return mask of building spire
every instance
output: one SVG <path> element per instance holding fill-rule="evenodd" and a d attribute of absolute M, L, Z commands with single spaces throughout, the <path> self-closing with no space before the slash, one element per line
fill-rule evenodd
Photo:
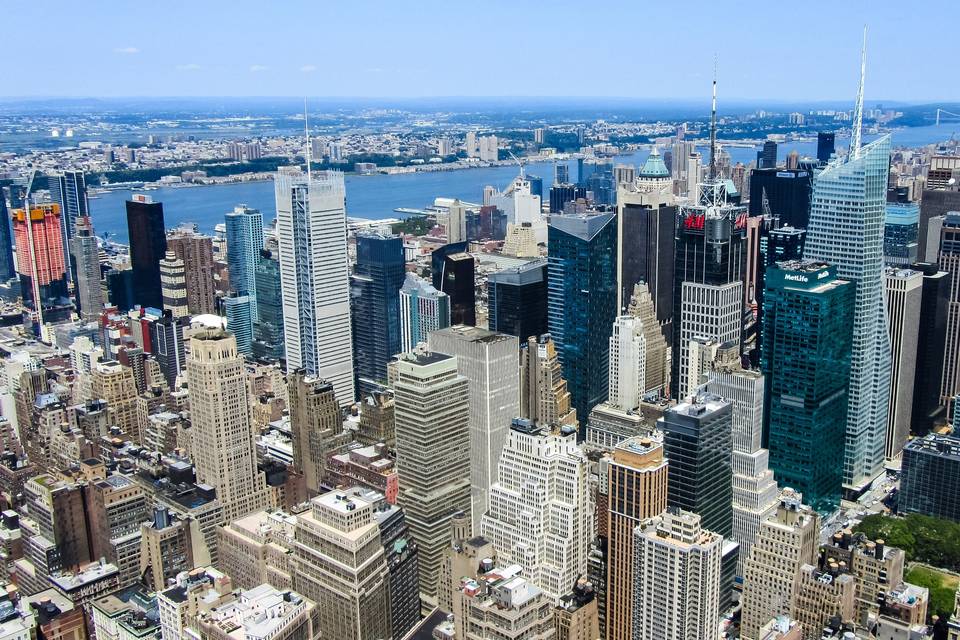
<path fill-rule="evenodd" d="M 710 138 L 710 165 L 709 176 L 711 181 L 716 179 L 716 106 L 717 84 L 717 60 L 715 55 L 714 68 L 714 75 L 712 87 L 712 108 Z"/>
<path fill-rule="evenodd" d="M 305 156 L 306 160 L 308 184 L 312 184 L 311 163 L 312 159 L 311 154 L 312 147 L 309 132 L 307 102 L 307 98 L 304 96 L 304 113 L 305 127 L 306 149 Z"/>
<path fill-rule="evenodd" d="M 867 26 L 864 24 L 862 45 L 861 52 L 861 62 L 859 86 L 854 111 L 854 120 L 852 129 L 850 153 L 853 159 L 859 158 L 861 145 L 861 137 L 863 113 L 866 52 L 866 44 Z"/>

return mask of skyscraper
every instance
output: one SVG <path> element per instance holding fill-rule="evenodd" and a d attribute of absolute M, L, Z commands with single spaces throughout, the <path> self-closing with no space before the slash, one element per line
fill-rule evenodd
<path fill-rule="evenodd" d="M 645 283 L 653 300 L 657 320 L 669 344 L 672 340 L 673 291 L 676 210 L 669 172 L 655 146 L 633 183 L 621 186 L 618 192 L 618 314 L 628 305 L 636 284 Z"/>
<path fill-rule="evenodd" d="M 520 415 L 519 370 L 517 364 L 519 346 L 517 337 L 463 325 L 455 326 L 430 333 L 428 340 L 429 350 L 455 356 L 459 373 L 469 381 L 470 418 L 469 422 L 470 446 L 470 476 L 473 530 L 478 532 L 481 516 L 487 511 L 489 486 L 496 481 L 497 465 L 513 418 Z"/>
<path fill-rule="evenodd" d="M 809 221 L 813 176 L 813 172 L 805 168 L 789 169 L 754 169 L 750 175 L 750 191 L 749 212 L 751 216 L 769 215 L 777 220 L 773 227 L 790 226 L 800 229 L 805 229 Z"/>
<path fill-rule="evenodd" d="M 577 425 L 577 416 L 571 405 L 571 398 L 566 381 L 563 377 L 555 345 L 549 334 L 544 334 L 538 337 L 530 336 L 520 347 L 520 402 L 519 415 L 530 420 L 533 424 L 545 427 L 556 425 Z"/>
<path fill-rule="evenodd" d="M 400 302 L 401 352 L 410 352 L 418 343 L 425 343 L 430 332 L 450 327 L 450 315 L 449 296 L 437 290 L 425 280 L 411 273 L 407 273 L 399 296 Z"/>
<path fill-rule="evenodd" d="M 175 318 L 185 317 L 189 315 L 187 299 L 187 290 L 184 263 L 171 251 L 167 251 L 164 258 L 159 262 L 160 272 L 163 309 L 171 312 Z"/>
<path fill-rule="evenodd" d="M 307 490 L 312 495 L 320 493 L 325 483 L 325 471 L 328 457 L 336 447 L 339 440 L 346 440 L 341 435 L 343 428 L 343 421 L 334 386 L 330 382 L 307 374 L 302 370 L 295 370 L 288 375 L 288 401 L 291 428 L 294 466 L 303 475 Z"/>
<path fill-rule="evenodd" d="M 222 329 L 204 329 L 194 334 L 191 339 L 187 370 L 190 382 L 191 436 L 191 455 L 195 466 L 197 482 L 215 487 L 217 498 L 223 507 L 224 519 L 230 521 L 266 506 L 267 494 L 263 476 L 258 472 L 253 432 L 250 427 L 244 359 L 237 353 L 236 338 Z"/>
<path fill-rule="evenodd" d="M 363 233 L 356 235 L 357 258 L 354 273 L 350 278 L 350 295 L 353 343 L 354 371 L 358 392 L 362 395 L 379 388 L 386 380 L 386 366 L 390 359 L 401 350 L 400 290 L 404 283 L 405 267 L 402 237 L 395 235 L 386 235 Z"/>
<path fill-rule="evenodd" d="M 162 203 L 153 201 L 148 195 L 134 194 L 130 200 L 126 202 L 126 212 L 130 247 L 133 287 L 136 298 L 135 302 L 144 307 L 163 308 L 162 287 L 160 273 L 160 261 L 164 258 L 167 248 Z"/>
<path fill-rule="evenodd" d="M 70 247 L 73 260 L 77 286 L 76 297 L 82 320 L 89 322 L 97 320 L 104 309 L 104 302 L 99 254 L 99 245 L 93 230 L 92 222 L 89 217 L 84 216 L 75 221 L 74 234 L 71 240 Z"/>
<path fill-rule="evenodd" d="M 936 264 L 926 263 L 916 263 L 911 268 L 923 272 L 923 279 L 918 337 L 917 358 L 913 396 L 911 431 L 918 435 L 924 435 L 932 429 L 938 418 L 946 412 L 940 402 L 940 395 L 945 353 L 947 322 L 947 308 L 951 285 L 951 278 L 949 273 L 940 270 Z"/>
<path fill-rule="evenodd" d="M 64 247 L 70 247 L 78 218 L 89 217 L 89 208 L 86 189 L 85 176 L 82 171 L 67 170 L 48 177 L 48 183 L 52 202 L 60 204 L 61 216 L 62 242 Z M 73 273 L 73 265 L 67 271 L 74 283 L 78 284 L 77 278 Z"/>
<path fill-rule="evenodd" d="M 225 215 L 227 258 L 231 290 L 240 296 L 249 295 L 254 302 L 252 306 L 253 322 L 257 322 L 257 308 L 256 304 L 257 294 L 256 268 L 263 248 L 263 216 L 259 210 L 249 208 L 244 205 L 238 205 L 233 211 Z"/>
<path fill-rule="evenodd" d="M 688 351 L 691 340 L 697 337 L 712 339 L 719 344 L 741 341 L 744 319 L 744 304 L 743 285 L 747 250 L 745 236 L 747 215 L 745 207 L 730 203 L 723 180 L 712 180 L 699 185 L 699 204 L 680 207 L 675 250 L 673 334 L 671 385 L 674 398 L 681 400 L 694 391 L 689 386 Z M 708 520 L 704 526 L 712 528 Z"/>
<path fill-rule="evenodd" d="M 820 163 L 825 164 L 829 162 L 835 151 L 835 132 L 818 132 L 817 139 L 817 159 Z"/>
<path fill-rule="evenodd" d="M 450 206 L 448 210 L 447 237 L 447 242 L 453 244 L 467 241 L 466 207 L 462 204 L 460 200 L 456 199 Z"/>
<path fill-rule="evenodd" d="M 555 600 L 566 594 L 587 569 L 587 558 L 593 523 L 593 513 L 588 486 L 588 459 L 576 443 L 576 429 L 571 426 L 541 427 L 526 419 L 514 419 L 498 465 L 497 481 L 490 488 L 489 510 L 483 515 L 479 532 L 493 543 L 499 563 L 522 565 L 527 578 Z"/>
<path fill-rule="evenodd" d="M 505 268 L 489 275 L 487 279 L 488 307 L 488 326 L 492 330 L 517 336 L 521 341 L 547 332 L 547 260 L 537 259 L 516 267 Z"/>
<path fill-rule="evenodd" d="M 657 422 L 657 428 L 664 433 L 664 450 L 669 463 L 669 482 L 668 505 L 693 512 L 701 516 L 705 527 L 728 538 L 732 535 L 732 404 L 718 396 L 702 392 L 691 397 L 689 402 L 683 402 L 667 410 Z"/>
<path fill-rule="evenodd" d="M 431 263 L 433 287 L 449 296 L 451 324 L 463 324 L 472 326 L 476 325 L 475 294 L 475 262 L 473 256 L 466 252 L 466 242 L 457 244 L 449 244 L 434 250 Z"/>
<path fill-rule="evenodd" d="M 808 503 L 819 511 L 826 512 L 837 506 L 841 497 L 843 476 L 837 462 L 843 454 L 848 410 L 855 285 L 839 278 L 835 267 L 811 261 L 781 263 L 767 270 L 761 366 L 766 379 L 766 427 L 771 466 L 780 485 L 792 487 L 803 493 Z"/>
<path fill-rule="evenodd" d="M 359 492 L 349 492 L 339 489 L 311 499 L 309 510 L 298 515 L 294 533 L 292 567 L 293 587 L 318 605 L 319 636 L 347 640 L 362 640 L 391 637 L 389 574 L 379 526 L 374 517 L 375 503 Z"/>
<path fill-rule="evenodd" d="M 285 357 L 283 327 L 284 329 L 280 269 L 278 259 L 268 250 L 263 250 L 259 256 L 255 270 L 257 319 L 254 329 L 253 355 L 255 359 L 267 362 L 277 362 Z"/>
<path fill-rule="evenodd" d="M 187 303 L 190 313 L 195 315 L 216 313 L 216 296 L 213 275 L 215 270 L 212 250 L 213 239 L 209 236 L 199 234 L 192 228 L 181 226 L 170 233 L 167 238 L 167 248 L 175 253 L 178 258 L 183 261 L 187 288 Z"/>
<path fill-rule="evenodd" d="M 178 318 L 173 316 L 172 312 L 165 310 L 162 317 L 150 323 L 150 339 L 152 355 L 156 360 L 170 390 L 176 389 L 176 380 L 186 367 L 185 331 L 189 326 L 189 319 L 184 317 Z"/>
<path fill-rule="evenodd" d="M 72 307 L 68 298 L 67 281 L 66 254 L 62 239 L 61 217 L 59 205 L 51 203 L 29 205 L 29 219 L 26 207 L 14 209 L 12 213 L 13 232 L 17 249 L 17 264 L 24 307 L 30 312 L 34 319 L 47 323 L 55 323 L 69 320 Z"/>
<path fill-rule="evenodd" d="M 256 311 L 256 305 L 254 299 L 249 295 L 242 295 L 232 294 L 222 299 L 223 311 L 227 321 L 226 327 L 235 335 L 238 352 L 245 356 L 252 357 L 253 353 L 254 326 Z"/>
<path fill-rule="evenodd" d="M 758 168 L 769 169 L 777 167 L 777 156 L 778 146 L 776 142 L 772 140 L 766 140 L 763 145 L 762 149 L 758 154 Z"/>
<path fill-rule="evenodd" d="M 335 386 L 338 401 L 343 406 L 352 403 L 355 395 L 352 367 L 352 338 L 351 334 L 344 180 L 341 172 L 331 171 L 304 174 L 296 170 L 281 170 L 276 174 L 277 231 L 283 302 L 284 334 L 288 367 L 305 369 L 308 373 L 325 378 Z"/>
<path fill-rule="evenodd" d="M 885 294 L 892 351 L 891 390 L 885 441 L 885 458 L 889 460 L 898 458 L 910 434 L 917 363 L 922 299 L 923 273 L 909 269 L 887 268 L 885 275 Z"/>
<path fill-rule="evenodd" d="M 10 216 L 8 212 L 4 189 L 0 188 L 0 228 L 0 282 L 6 282 L 16 276 L 17 272 L 14 264 L 10 226 Z"/>
<path fill-rule="evenodd" d="M 733 523 L 731 537 L 740 547 L 738 558 L 738 575 L 743 575 L 743 568 L 762 522 L 776 510 L 778 490 L 773 474 L 769 467 L 769 452 L 762 447 L 764 395 L 764 378 L 759 371 L 742 368 L 740 352 L 734 344 L 720 348 L 708 374 L 707 391 L 728 400 L 732 406 L 733 445 L 732 460 Z"/>
<path fill-rule="evenodd" d="M 608 391 L 609 343 L 610 328 L 617 314 L 617 275 L 616 215 L 612 213 L 551 215 L 548 248 L 548 327 L 557 347 L 578 416 L 587 416 L 592 408 L 606 399 Z M 584 438 L 586 427 L 582 425 L 580 438 Z"/>
<path fill-rule="evenodd" d="M 742 603 L 742 620 L 741 637 L 745 640 L 761 640 L 760 629 L 770 621 L 780 615 L 788 615 L 795 600 L 800 567 L 805 564 L 815 563 L 818 549 L 820 522 L 817 512 L 802 503 L 802 495 L 791 489 L 785 489 L 780 495 L 777 510 L 762 522 L 756 541 L 745 564 Z"/>
<path fill-rule="evenodd" d="M 940 391 L 940 404 L 947 407 L 951 400 L 960 390 L 960 212 L 947 213 L 941 232 L 939 265 L 941 270 L 947 272 L 950 278 L 950 286 L 947 307 L 946 339 Z"/>
<path fill-rule="evenodd" d="M 720 607 L 724 605 L 721 593 L 721 568 L 723 537 L 702 527 L 700 515 L 680 509 L 670 508 L 656 518 L 642 522 L 636 529 L 633 569 L 634 582 L 632 640 L 690 640 L 703 637 L 704 631 L 719 628 Z"/>
<path fill-rule="evenodd" d="M 607 528 L 608 568 L 606 588 L 606 616 L 607 640 L 629 640 L 633 639 L 635 590 L 636 586 L 634 568 L 635 530 L 642 522 L 660 515 L 667 507 L 668 479 L 668 463 L 664 456 L 662 434 L 656 433 L 649 436 L 639 436 L 622 441 L 613 451 L 607 467 L 608 497 Z"/>
<path fill-rule="evenodd" d="M 397 448 L 397 465 L 400 481 L 398 503 L 405 511 L 411 535 L 418 544 L 420 559 L 420 591 L 429 608 L 437 602 L 437 592 L 443 555 L 450 543 L 450 520 L 459 512 L 469 512 L 471 504 L 470 467 L 470 404 L 467 378 L 457 373 L 457 358 L 439 353 L 404 353 L 396 363 L 397 380 L 394 384 Z"/>
<path fill-rule="evenodd" d="M 860 149 L 858 139 L 847 158 L 833 162 L 817 174 L 814 187 L 810 221 L 804 257 L 837 265 L 837 276 L 855 284 L 856 294 L 855 300 L 843 479 L 845 488 L 857 492 L 882 471 L 890 384 L 890 346 L 883 290 L 883 229 L 890 150 L 890 136 L 884 136 Z M 811 504 L 816 502 L 815 497 L 804 492 Z"/>
<path fill-rule="evenodd" d="M 885 264 L 893 266 L 898 265 L 908 265 L 918 261 L 919 207 L 916 203 L 891 203 L 887 202 L 884 224 L 883 251 Z"/>

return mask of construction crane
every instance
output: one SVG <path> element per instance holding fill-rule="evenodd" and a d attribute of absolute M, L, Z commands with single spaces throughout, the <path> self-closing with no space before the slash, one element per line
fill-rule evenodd
<path fill-rule="evenodd" d="M 957 117 L 960 117 L 960 114 L 951 112 L 937 107 L 936 116 L 936 126 L 939 126 L 940 124 L 941 113 L 944 114 Z"/>

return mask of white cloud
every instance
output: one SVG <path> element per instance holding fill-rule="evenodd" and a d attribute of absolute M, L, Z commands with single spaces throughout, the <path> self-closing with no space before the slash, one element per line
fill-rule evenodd
<path fill-rule="evenodd" d="M 182 71 L 192 71 L 201 69 L 201 65 L 194 63 L 188 63 L 186 64 L 181 64 L 176 66 L 176 69 Z"/>
<path fill-rule="evenodd" d="M 300 67 L 300 71 L 305 73 L 309 73 L 313 72 L 317 70 L 317 66 L 312 64 L 308 64 Z"/>
<path fill-rule="evenodd" d="M 261 72 L 265 71 L 270 68 L 264 65 L 256 64 L 249 67 L 249 71 L 253 73 Z"/>
<path fill-rule="evenodd" d="M 137 54 L 141 51 L 138 48 L 130 46 L 131 47 L 120 47 L 114 49 L 114 53 L 126 55 L 132 55 Z"/>

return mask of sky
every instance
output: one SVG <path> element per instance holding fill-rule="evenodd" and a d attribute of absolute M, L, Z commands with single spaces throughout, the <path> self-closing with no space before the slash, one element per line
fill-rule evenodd
<path fill-rule="evenodd" d="M 696 99 L 708 92 L 716 54 L 721 97 L 793 101 L 850 100 L 856 92 L 862 25 L 868 25 L 866 98 L 911 102 L 960 101 L 960 83 L 941 61 L 955 59 L 960 2 L 949 1 L 925 7 L 899 0 L 796 0 L 791 2 L 694 0 L 523 1 L 299 0 L 133 0 L 4 0 L 3 73 L 0 95 L 49 97 L 218 96 L 409 97 L 448 96 L 613 96 L 655 99 Z"/>

